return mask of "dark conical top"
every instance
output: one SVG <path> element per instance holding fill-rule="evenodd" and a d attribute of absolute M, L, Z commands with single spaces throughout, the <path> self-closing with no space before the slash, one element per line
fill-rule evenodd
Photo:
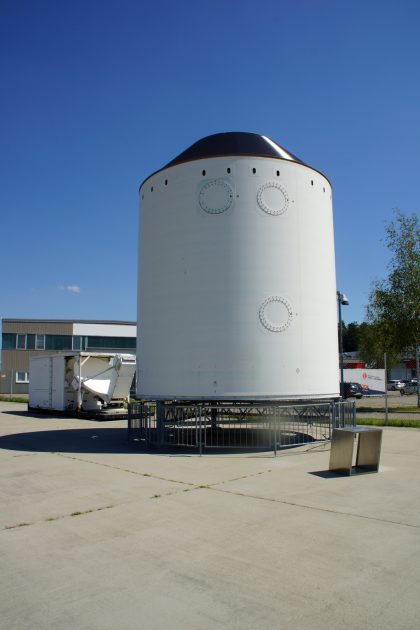
<path fill-rule="evenodd" d="M 245 132 L 227 132 L 216 134 L 202 138 L 188 148 L 165 166 L 165 168 L 181 163 L 205 158 L 237 155 L 246 156 L 268 157 L 286 160 L 304 164 L 301 160 L 267 137 L 253 133 Z"/>
<path fill-rule="evenodd" d="M 207 158 L 230 156 L 247 156 L 275 158 L 300 164 L 313 170 L 319 173 L 325 177 L 320 171 L 311 167 L 268 137 L 254 133 L 244 132 L 227 132 L 211 135 L 200 139 L 167 164 L 162 168 L 148 176 L 142 183 L 140 187 L 151 177 L 157 173 L 168 168 L 179 164 Z"/>

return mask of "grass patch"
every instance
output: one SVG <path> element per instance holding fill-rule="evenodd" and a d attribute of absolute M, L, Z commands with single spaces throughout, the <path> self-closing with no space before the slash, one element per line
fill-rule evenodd
<path fill-rule="evenodd" d="M 5 526 L 4 530 L 5 529 L 8 530 L 17 528 L 24 527 L 31 525 L 31 523 L 24 522 L 15 525 Z"/>
<path fill-rule="evenodd" d="M 420 420 L 390 419 L 385 423 L 385 419 L 379 418 L 362 418 L 356 417 L 356 424 L 359 425 L 382 426 L 387 426 L 405 428 L 420 428 Z"/>
<path fill-rule="evenodd" d="M 28 399 L 23 397 L 15 396 L 0 395 L 0 401 L 7 402 L 26 403 L 28 402 Z"/>
<path fill-rule="evenodd" d="M 78 516 L 100 511 L 112 508 L 115 506 L 113 505 L 108 505 L 102 507 L 94 508 L 81 511 L 76 511 L 71 513 L 70 516 Z"/>
<path fill-rule="evenodd" d="M 412 413 L 420 413 L 420 408 L 416 406 L 404 407 L 400 407 L 388 406 L 388 412 L 399 413 L 405 413 L 403 412 Z M 369 413 L 385 413 L 385 407 L 364 407 L 356 407 L 356 412 Z"/>

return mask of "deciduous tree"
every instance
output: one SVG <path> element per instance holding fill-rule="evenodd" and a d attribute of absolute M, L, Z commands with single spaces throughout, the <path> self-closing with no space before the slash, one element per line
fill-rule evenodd
<path fill-rule="evenodd" d="M 397 209 L 393 220 L 387 225 L 385 242 L 392 255 L 388 267 L 388 278 L 374 282 L 367 307 L 367 326 L 363 332 L 361 344 L 361 354 L 367 362 L 372 363 L 375 356 L 377 365 L 383 352 L 387 352 L 389 366 L 395 364 L 405 356 L 414 357 L 419 346 L 420 318 L 420 227 L 418 215 L 405 215 Z"/>

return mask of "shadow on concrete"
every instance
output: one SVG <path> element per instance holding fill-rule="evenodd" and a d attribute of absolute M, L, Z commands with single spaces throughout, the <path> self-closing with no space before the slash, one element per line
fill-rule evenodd
<path fill-rule="evenodd" d="M 19 451 L 42 452 L 101 453 L 131 453 L 139 450 L 127 441 L 127 428 L 93 428 L 86 429 L 65 429 L 19 433 L 0 437 L 0 448 Z"/>
<path fill-rule="evenodd" d="M 37 413 L 31 412 L 30 415 L 26 409 L 24 410 L 23 410 L 2 411 L 2 414 L 22 417 L 29 418 L 35 418 L 39 419 L 44 418 L 46 417 L 45 413 Z"/>
<path fill-rule="evenodd" d="M 328 471 L 330 470 L 309 472 L 308 474 L 320 477 L 326 479 L 341 477 L 342 478 L 349 478 L 349 476 L 360 476 L 361 475 L 377 473 L 377 470 L 368 470 L 362 467 L 353 466 L 352 468 L 351 475 L 347 474 L 346 472 Z"/>
<path fill-rule="evenodd" d="M 100 423 L 121 420 L 127 420 L 127 413 L 107 413 L 99 414 L 94 418 L 89 412 L 82 412 L 78 415 L 74 415 L 74 412 L 66 412 L 54 411 L 54 419 L 81 420 L 87 420 L 91 422 L 96 422 Z M 47 410 L 38 410 L 30 409 L 32 410 L 2 411 L 3 414 L 24 417 L 28 419 L 53 419 Z"/>
<path fill-rule="evenodd" d="M 324 471 L 314 471 L 307 473 L 321 478 L 327 479 L 340 477 L 344 476 L 342 474 L 327 470 L 322 470 Z"/>
<path fill-rule="evenodd" d="M 0 437 L 0 448 L 23 452 L 93 453 L 133 454 L 138 453 L 177 456 L 195 456 L 200 454 L 200 441 L 202 454 L 208 455 L 257 454 L 273 454 L 273 435 L 270 428 L 219 426 L 206 426 L 198 430 L 191 426 L 167 425 L 163 444 L 156 428 L 149 429 L 145 432 L 134 428 L 129 441 L 127 425 L 112 425 L 106 420 L 88 421 L 87 426 L 75 428 L 72 424 L 74 418 L 67 416 L 68 424 L 65 417 L 60 417 L 63 428 L 37 431 L 27 431 Z M 277 436 L 277 450 L 283 452 L 297 446 L 308 445 L 314 442 L 313 436 L 297 431 L 284 431 Z M 36 413 L 32 409 L 30 414 L 25 410 L 1 412 L 29 420 L 46 419 L 45 412 Z"/>
<path fill-rule="evenodd" d="M 188 447 L 170 446 L 148 448 L 136 441 L 128 441 L 127 427 L 117 428 L 104 428 L 100 426 L 83 429 L 64 429 L 19 433 L 0 437 L 0 449 L 25 452 L 89 453 L 94 454 L 104 453 L 121 454 L 154 454 L 174 456 L 199 456 L 199 450 L 197 446 Z M 245 448 L 214 448 L 205 450 L 206 456 L 213 454 L 241 454 L 272 451 L 271 449 L 249 449 Z"/>

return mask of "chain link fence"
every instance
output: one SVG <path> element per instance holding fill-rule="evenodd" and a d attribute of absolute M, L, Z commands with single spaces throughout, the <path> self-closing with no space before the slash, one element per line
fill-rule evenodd
<path fill-rule="evenodd" d="M 227 404 L 219 403 L 181 404 L 165 402 L 131 402 L 128 407 L 128 439 L 146 448 L 162 448 L 173 447 L 194 448 L 201 453 L 209 449 L 273 450 L 275 454 L 278 449 L 305 444 L 323 442 L 331 439 L 332 429 L 347 426 L 355 426 L 355 402 L 341 401 L 339 402 L 319 402 L 300 404 L 251 404 L 247 403 Z"/>

